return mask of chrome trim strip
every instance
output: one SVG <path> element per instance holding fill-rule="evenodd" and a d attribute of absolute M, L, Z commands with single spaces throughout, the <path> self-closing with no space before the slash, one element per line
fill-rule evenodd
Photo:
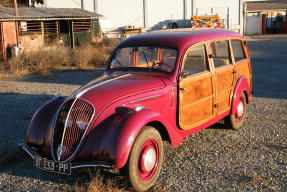
<path fill-rule="evenodd" d="M 88 164 L 90 163 L 84 164 L 86 163 L 78 163 L 80 164 L 74 163 L 74 164 L 72 163 L 71 169 L 83 168 L 92 167 L 98 167 L 107 168 L 111 168 L 115 167 L 111 164 L 111 165 L 99 163 L 95 163 L 94 165 L 94 163 Z M 19 144 L 19 148 L 23 149 L 23 151 L 25 151 L 34 161 L 35 157 L 39 154 L 37 153 L 30 148 L 30 147 L 25 144 Z"/>
<path fill-rule="evenodd" d="M 106 81 L 104 81 L 93 86 L 89 87 L 85 89 L 81 92 L 76 95 L 75 97 L 78 98 L 80 97 L 87 92 L 92 89 L 96 87 L 104 84 L 117 79 L 131 75 L 132 74 L 124 74 L 126 75 L 119 76 L 112 79 L 110 79 Z"/>
<path fill-rule="evenodd" d="M 134 104 L 132 103 L 135 103 L 148 100 L 156 98 L 161 97 L 161 95 L 156 95 L 158 96 L 153 96 L 141 99 L 130 102 L 130 103 Z"/>
<path fill-rule="evenodd" d="M 37 155 L 37 153 L 31 149 L 25 144 L 19 144 L 19 148 L 21 148 L 23 150 L 34 160 L 36 155 Z"/>
<path fill-rule="evenodd" d="M 51 144 L 50 149 L 51 147 L 51 152 L 53 160 L 56 160 L 56 158 L 54 154 L 54 134 L 55 128 L 59 114 L 61 110 L 65 103 L 71 99 L 71 98 L 67 99 L 61 104 L 61 105 L 58 109 L 56 113 L 56 116 L 54 116 L 52 126 L 53 124 L 51 139 Z"/>
<path fill-rule="evenodd" d="M 71 106 L 67 115 L 67 117 L 64 127 L 64 129 L 61 142 L 60 146 L 62 149 L 63 145 L 64 139 L 66 131 L 68 120 L 70 116 L 71 110 L 72 112 L 73 107 L 75 104 L 78 98 L 76 98 L 73 102 Z M 58 155 L 60 156 L 58 158 L 57 151 L 56 151 L 56 152 L 58 162 L 59 161 L 60 161 L 62 154 Z M 58 149 L 58 147 L 56 147 L 56 150 Z M 57 123 L 57 120 L 56 121 Z M 53 136 L 54 138 L 54 135 Z"/>
<path fill-rule="evenodd" d="M 71 169 L 85 168 L 90 167 L 96 167 L 109 168 L 113 168 L 113 165 L 107 165 L 99 163 L 97 164 L 86 164 L 72 165 Z"/>

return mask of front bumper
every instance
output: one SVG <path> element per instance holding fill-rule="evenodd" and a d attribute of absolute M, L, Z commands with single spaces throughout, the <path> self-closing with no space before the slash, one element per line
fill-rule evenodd
<path fill-rule="evenodd" d="M 112 164 L 96 163 L 92 162 L 94 163 L 72 163 L 71 165 L 71 169 L 85 168 L 94 167 L 108 168 L 112 169 L 114 166 Z M 20 143 L 19 148 L 22 150 L 27 154 L 34 160 L 36 156 L 41 156 L 38 153 L 33 150 L 26 144 L 21 144 Z"/>

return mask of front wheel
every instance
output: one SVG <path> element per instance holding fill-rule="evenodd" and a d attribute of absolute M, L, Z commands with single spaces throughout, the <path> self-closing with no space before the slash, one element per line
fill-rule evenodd
<path fill-rule="evenodd" d="M 238 130 L 242 125 L 244 121 L 246 114 L 247 104 L 245 94 L 242 92 L 240 99 L 236 107 L 236 113 L 234 114 L 232 114 L 225 118 L 224 121 L 227 127 L 233 129 Z"/>
<path fill-rule="evenodd" d="M 126 167 L 126 172 L 129 178 L 131 184 L 136 191 L 145 191 L 152 187 L 156 181 L 160 173 L 163 161 L 163 146 L 161 136 L 159 132 L 153 127 L 146 126 L 139 134 L 136 139 L 131 150 L 129 158 Z"/>

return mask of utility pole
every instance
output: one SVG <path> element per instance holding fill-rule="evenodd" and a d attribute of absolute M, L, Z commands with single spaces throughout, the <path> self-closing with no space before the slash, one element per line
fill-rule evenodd
<path fill-rule="evenodd" d="M 81 0 L 81 9 L 85 10 L 83 9 L 85 9 L 85 4 L 84 0 Z"/>
<path fill-rule="evenodd" d="M 18 13 L 17 0 L 14 0 L 14 8 L 15 16 L 19 16 Z"/>
<path fill-rule="evenodd" d="M 143 0 L 143 23 L 145 29 L 147 26 L 147 1 L 145 0 Z"/>
<path fill-rule="evenodd" d="M 16 36 L 17 46 L 19 46 L 19 40 L 18 27 L 18 23 L 16 20 L 15 24 Z M 14 0 L 14 8 L 15 16 L 18 17 L 19 16 L 18 11 L 17 0 Z"/>

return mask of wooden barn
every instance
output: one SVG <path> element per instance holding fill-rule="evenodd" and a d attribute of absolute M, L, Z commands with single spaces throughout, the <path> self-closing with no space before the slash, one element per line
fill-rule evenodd
<path fill-rule="evenodd" d="M 37 8 L 27 7 L 18 9 L 19 16 L 15 16 L 13 8 L 0 8 L 0 51 L 0 58 L 5 59 L 11 57 L 14 46 L 20 47 L 24 51 L 36 51 L 47 46 L 60 44 L 64 46 L 73 48 L 83 43 L 88 43 L 93 41 L 93 37 L 99 32 L 98 19 L 103 16 L 98 14 L 80 9 L 74 8 Z"/>

